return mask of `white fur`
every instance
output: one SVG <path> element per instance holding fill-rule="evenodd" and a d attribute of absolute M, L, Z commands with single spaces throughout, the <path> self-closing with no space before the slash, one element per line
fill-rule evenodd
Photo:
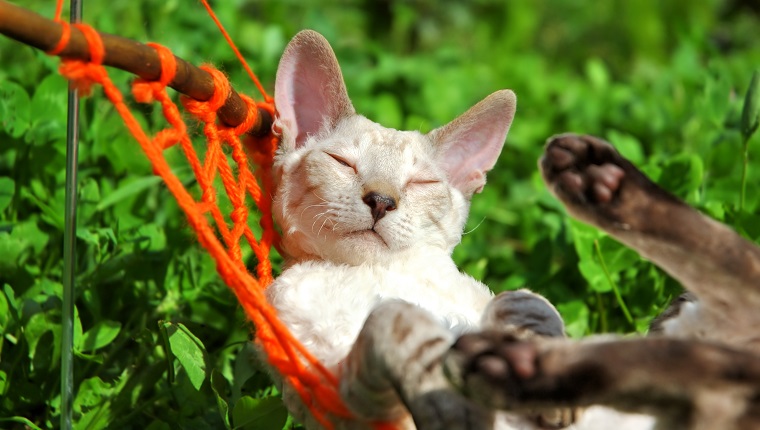
<path fill-rule="evenodd" d="M 460 333 L 469 328 L 477 326 L 483 309 L 491 297 L 490 291 L 481 283 L 459 272 L 446 252 L 433 248 L 415 248 L 386 263 L 352 266 L 319 261 L 309 261 L 297 264 L 286 270 L 268 290 L 268 296 L 274 306 L 280 310 L 280 317 L 298 339 L 321 361 L 329 366 L 336 365 L 348 352 L 369 313 L 380 301 L 391 298 L 399 298 L 422 307 L 440 318 L 441 323 Z"/>

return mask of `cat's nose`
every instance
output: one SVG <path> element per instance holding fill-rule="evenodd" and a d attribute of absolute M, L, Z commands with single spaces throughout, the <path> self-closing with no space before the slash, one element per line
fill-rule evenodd
<path fill-rule="evenodd" d="M 385 216 L 386 212 L 396 210 L 397 201 L 392 197 L 375 192 L 369 192 L 362 198 L 363 202 L 370 207 L 373 218 L 376 222 Z"/>

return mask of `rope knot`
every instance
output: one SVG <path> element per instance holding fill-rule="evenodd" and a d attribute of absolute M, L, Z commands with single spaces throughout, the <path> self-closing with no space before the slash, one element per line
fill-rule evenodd
<path fill-rule="evenodd" d="M 78 60 L 63 60 L 59 69 L 60 73 L 72 82 L 72 86 L 84 95 L 89 95 L 91 91 L 93 84 L 101 83 L 107 79 L 107 73 L 102 64 L 105 57 L 105 49 L 101 38 L 98 32 L 91 27 L 85 24 L 74 24 L 72 25 L 82 33 L 88 45 L 90 56 L 89 62 Z M 56 55 L 62 52 L 67 46 L 70 40 L 71 34 L 71 24 L 58 20 L 62 27 L 62 33 L 58 43 L 50 50 L 46 52 L 51 55 Z"/>
<path fill-rule="evenodd" d="M 238 224 L 245 223 L 248 217 L 248 212 L 247 207 L 241 206 L 236 208 L 231 212 L 230 217 L 234 224 Z"/>
<path fill-rule="evenodd" d="M 59 68 L 59 73 L 70 81 L 72 88 L 76 89 L 84 96 L 90 95 L 92 90 L 93 85 L 101 83 L 105 73 L 102 66 L 98 66 L 77 60 L 63 60 Z"/>
<path fill-rule="evenodd" d="M 186 110 L 201 121 L 205 123 L 212 123 L 216 121 L 217 111 L 222 107 L 229 96 L 231 88 L 228 80 L 222 72 L 207 64 L 200 67 L 211 75 L 214 85 L 214 92 L 211 98 L 205 101 L 201 101 L 185 97 L 181 98 L 182 103 Z"/>
<path fill-rule="evenodd" d="M 132 92 L 135 99 L 141 103 L 150 103 L 157 99 L 162 99 L 166 88 L 175 79 L 177 67 L 176 59 L 172 53 L 164 46 L 154 43 L 148 43 L 147 45 L 153 47 L 158 56 L 161 68 L 160 75 L 158 80 L 150 80 L 142 78 L 136 79 L 132 85 Z"/>

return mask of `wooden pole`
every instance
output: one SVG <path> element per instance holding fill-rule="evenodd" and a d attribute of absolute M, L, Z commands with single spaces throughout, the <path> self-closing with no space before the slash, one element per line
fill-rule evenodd
<path fill-rule="evenodd" d="M 4 0 L 0 0 L 0 33 L 19 42 L 44 51 L 49 51 L 58 43 L 63 29 L 60 24 Z M 104 65 L 127 71 L 147 80 L 158 80 L 161 72 L 158 56 L 153 48 L 129 39 L 104 33 L 99 33 L 103 41 L 106 53 L 104 61 Z M 213 80 L 208 73 L 180 58 L 175 57 L 177 62 L 176 76 L 169 86 L 179 92 L 197 100 L 204 101 L 210 99 L 214 91 Z M 242 123 L 246 119 L 247 107 L 237 92 L 232 89 L 224 105 L 218 112 L 220 120 L 225 124 L 233 127 Z M 86 61 L 90 60 L 88 47 L 82 32 L 72 26 L 70 40 L 66 48 L 58 55 L 64 58 L 72 58 Z M 268 111 L 259 108 L 258 120 L 247 133 L 258 136 L 265 135 L 271 130 L 272 118 Z"/>

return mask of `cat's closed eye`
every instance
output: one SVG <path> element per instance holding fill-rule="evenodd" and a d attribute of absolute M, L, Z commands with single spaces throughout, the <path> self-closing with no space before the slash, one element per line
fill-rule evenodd
<path fill-rule="evenodd" d="M 356 167 L 348 161 L 342 157 L 332 153 L 326 152 L 324 152 L 340 164 L 346 167 L 353 169 L 356 174 Z"/>
<path fill-rule="evenodd" d="M 434 178 L 412 178 L 407 182 L 407 186 L 426 185 L 432 185 L 441 183 L 441 180 Z"/>

